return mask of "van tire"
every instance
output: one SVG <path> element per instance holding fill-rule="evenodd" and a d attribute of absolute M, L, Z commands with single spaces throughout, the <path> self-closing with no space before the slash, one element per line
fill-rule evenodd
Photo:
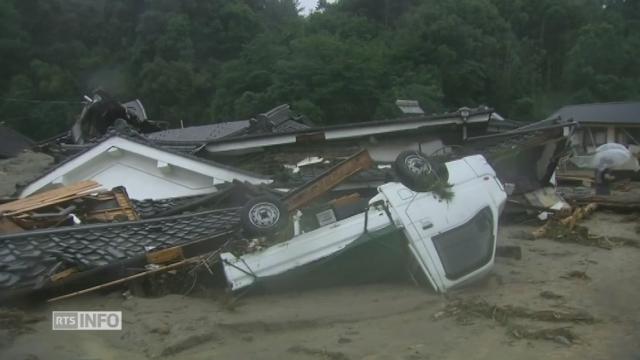
<path fill-rule="evenodd" d="M 402 184 L 411 190 L 417 192 L 422 192 L 429 191 L 434 182 L 439 180 L 448 181 L 448 172 L 445 164 L 441 162 L 430 159 L 422 153 L 414 150 L 400 152 L 393 164 L 394 169 L 398 178 Z"/>
<path fill-rule="evenodd" d="M 254 236 L 266 236 L 275 234 L 286 226 L 289 220 L 288 215 L 288 210 L 285 204 L 276 197 L 266 195 L 250 199 L 243 207 L 241 211 L 241 222 L 243 229 L 247 235 Z"/>

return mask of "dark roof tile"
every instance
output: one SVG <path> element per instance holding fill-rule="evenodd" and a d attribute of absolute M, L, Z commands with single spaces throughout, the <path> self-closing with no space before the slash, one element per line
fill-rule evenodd
<path fill-rule="evenodd" d="M 202 239 L 232 230 L 239 224 L 239 208 L 231 208 L 141 221 L 110 224 L 85 225 L 32 231 L 0 236 L 0 289 L 17 288 L 33 286 L 45 269 L 49 269 L 64 258 L 89 268 L 94 268 L 146 253 L 145 246 L 151 246 L 155 248 L 165 248 L 175 246 Z M 37 268 L 43 269 L 37 272 L 27 270 Z"/>

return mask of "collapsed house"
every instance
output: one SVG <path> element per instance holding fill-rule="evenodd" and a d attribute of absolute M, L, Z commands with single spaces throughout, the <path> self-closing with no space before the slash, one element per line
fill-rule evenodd
<path fill-rule="evenodd" d="M 605 103 L 581 104 L 564 106 L 544 120 L 523 126 L 519 130 L 530 131 L 542 128 L 558 127 L 563 129 L 563 135 L 567 137 L 567 142 L 571 145 L 566 151 L 571 154 L 559 164 L 558 175 L 561 180 L 576 183 L 592 183 L 594 176 L 591 161 L 595 154 L 608 144 L 614 143 L 624 147 L 635 157 L 628 162 L 616 166 L 612 170 L 622 177 L 637 179 L 639 166 L 637 159 L 640 155 L 640 134 L 637 129 L 640 122 L 640 102 L 611 102 Z"/>
<path fill-rule="evenodd" d="M 126 106 L 106 96 L 93 96 L 70 133 L 40 145 L 60 161 L 17 193 L 30 206 L 38 196 L 47 199 L 37 209 L 10 202 L 7 207 L 15 210 L 1 212 L 5 220 L 19 227 L 0 237 L 4 257 L 0 257 L 0 288 L 24 291 L 62 289 L 60 285 L 83 279 L 85 286 L 97 283 L 89 274 L 101 271 L 126 279 L 131 273 L 113 270 L 134 267 L 140 269 L 134 276 L 176 266 L 208 251 L 207 268 L 217 263 L 224 271 L 231 289 L 238 289 L 293 270 L 332 259 L 364 242 L 374 232 L 402 234 L 399 245 L 414 255 L 402 265 L 414 264 L 413 277 L 418 274 L 439 292 L 472 280 L 491 269 L 496 247 L 497 220 L 505 204 L 506 194 L 523 196 L 549 186 L 558 161 L 568 147 L 564 128 L 553 125 L 522 130 L 497 125 L 506 121 L 487 106 L 435 115 L 413 114 L 397 119 L 319 127 L 292 112 L 286 104 L 248 120 L 164 131 L 148 120 L 139 101 Z M 102 186 L 74 193 L 68 189 L 88 181 Z M 113 205 L 117 188 L 124 189 L 126 201 Z M 110 200 L 109 216 L 96 216 L 105 204 Z M 410 207 L 415 214 L 403 218 Z M 482 239 L 470 234 L 487 233 Z M 268 266 L 280 262 L 277 271 Z M 330 238 L 337 240 L 329 244 L 321 242 Z M 64 194 L 53 201 L 51 194 Z M 497 128 L 510 129 L 495 134 Z"/>
<path fill-rule="evenodd" d="M 617 143 L 637 149 L 633 153 L 637 153 L 640 149 L 640 102 L 613 102 L 609 103 L 599 103 L 572 105 L 565 106 L 552 114 L 547 121 L 552 121 L 558 123 L 564 123 L 572 121 L 581 125 L 571 136 L 571 140 L 573 147 L 579 154 L 590 153 L 594 152 L 597 147 L 608 143 Z"/>

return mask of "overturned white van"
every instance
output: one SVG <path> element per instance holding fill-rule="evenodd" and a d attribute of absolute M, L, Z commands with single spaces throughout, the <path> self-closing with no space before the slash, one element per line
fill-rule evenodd
<path fill-rule="evenodd" d="M 369 207 L 362 213 L 293 237 L 289 240 L 256 252 L 237 256 L 229 252 L 221 253 L 221 257 L 226 278 L 232 290 L 238 290 L 254 284 L 340 255 L 346 250 L 382 237 L 391 232 L 398 232 L 402 235 L 408 255 L 406 268 L 416 270 L 439 292 L 445 292 L 452 288 L 471 281 L 487 273 L 494 263 L 499 216 L 504 206 L 507 196 L 493 169 L 481 155 L 475 155 L 446 163 L 447 182 L 454 197 L 446 199 L 432 191 L 419 192 L 420 188 L 405 175 L 402 182 L 386 183 L 378 188 L 378 194 L 369 201 Z M 414 171 L 416 176 L 434 171 L 428 160 L 417 153 L 407 153 L 400 156 L 397 162 L 407 165 L 404 170 Z"/>

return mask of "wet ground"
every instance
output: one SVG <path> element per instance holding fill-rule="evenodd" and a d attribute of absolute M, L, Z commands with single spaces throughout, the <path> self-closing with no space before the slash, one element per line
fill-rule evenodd
<path fill-rule="evenodd" d="M 548 240 L 525 240 L 523 234 L 534 229 L 533 225 L 506 225 L 501 228 L 499 244 L 521 245 L 523 254 L 522 260 L 499 258 L 492 274 L 481 283 L 444 295 L 404 282 L 317 289 L 308 291 L 245 296 L 231 306 L 221 298 L 172 295 L 156 298 L 123 297 L 120 291 L 105 295 L 90 295 L 31 310 L 27 314 L 46 318 L 31 325 L 32 331 L 21 335 L 0 350 L 1 359 L 144 359 L 148 358 L 189 359 L 470 359 L 640 359 L 640 249 L 632 247 L 616 247 L 611 250 Z M 71 332 L 51 331 L 51 310 L 122 310 L 124 319 L 123 330 L 111 332 Z M 496 316 L 473 313 L 443 314 L 458 299 L 483 302 L 492 306 L 515 306 L 533 311 L 550 310 L 557 312 L 580 311 L 594 317 L 596 321 L 543 321 L 536 318 L 514 317 L 506 323 Z M 598 212 L 584 223 L 592 234 L 638 239 L 636 228 L 638 220 L 606 212 Z M 560 336 L 536 339 L 520 339 L 522 332 L 559 328 L 568 328 L 575 339 Z"/>

